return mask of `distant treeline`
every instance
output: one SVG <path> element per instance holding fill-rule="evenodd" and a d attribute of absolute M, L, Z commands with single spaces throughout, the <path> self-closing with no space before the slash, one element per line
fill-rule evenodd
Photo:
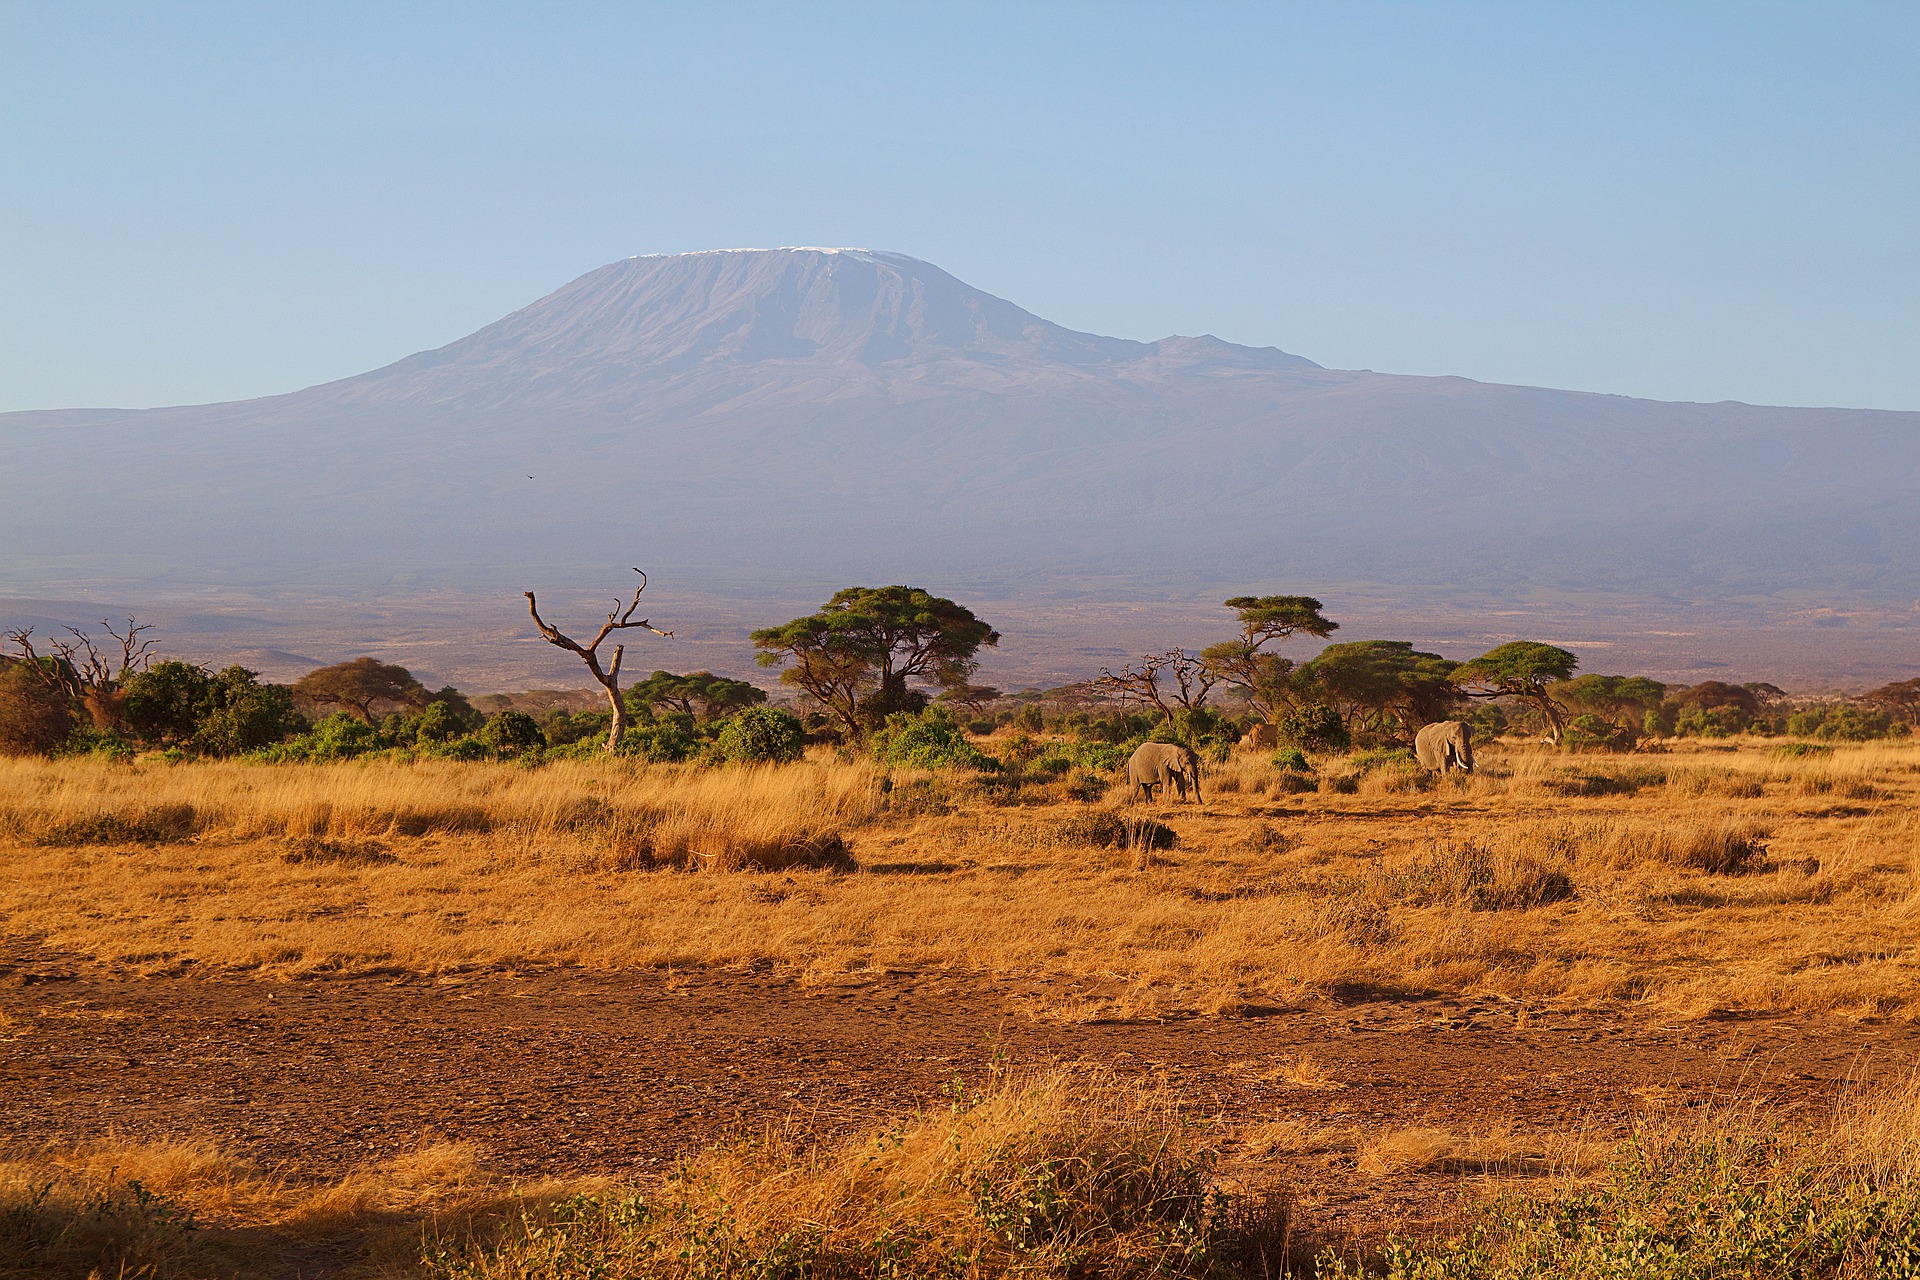
<path fill-rule="evenodd" d="M 1010 694 L 972 683 L 980 649 L 998 644 L 999 634 L 964 607 L 912 587 L 847 588 L 814 614 L 752 633 L 759 657 L 796 695 L 794 711 L 768 706 L 766 693 L 749 682 L 704 672 L 656 672 L 625 689 L 603 679 L 607 694 L 566 689 L 468 698 L 452 686 L 430 691 L 405 668 L 366 657 L 323 667 L 283 686 L 236 665 L 219 671 L 156 656 L 145 625 L 106 626 L 102 641 L 78 630 L 44 643 L 17 629 L 0 655 L 0 754 L 79 754 L 247 757 L 264 761 L 331 761 L 383 752 L 409 758 L 541 760 L 615 753 L 653 761 L 773 761 L 797 758 L 808 741 L 860 746 L 898 764 L 992 768 L 1064 750 L 1077 767 L 1110 769 L 1133 744 L 1152 738 L 1182 742 L 1218 756 L 1256 724 L 1284 751 L 1315 754 L 1406 747 L 1421 725 L 1453 717 L 1485 737 L 1519 733 L 1586 750 L 1629 750 L 1649 739 L 1757 734 L 1848 741 L 1904 736 L 1920 728 L 1920 677 L 1847 699 L 1795 699 L 1771 684 L 1716 681 L 1678 687 L 1639 675 L 1578 674 L 1575 654 L 1544 642 L 1512 641 L 1463 663 L 1391 639 L 1335 642 L 1301 663 L 1274 652 L 1295 634 L 1325 639 L 1339 629 L 1317 600 L 1299 595 L 1232 598 L 1233 635 L 1196 653 L 1177 648 L 1147 655 L 1082 683 Z M 971 741 L 991 736 L 1001 760 Z M 1051 747 L 1033 744 L 1033 734 L 1066 740 Z M 610 696 L 624 711 L 617 731 Z"/>

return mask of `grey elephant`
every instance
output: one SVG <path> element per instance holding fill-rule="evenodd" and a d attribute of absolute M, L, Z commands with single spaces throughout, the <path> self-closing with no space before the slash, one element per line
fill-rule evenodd
<path fill-rule="evenodd" d="M 1186 800 L 1190 786 L 1195 803 L 1200 800 L 1198 755 L 1190 748 L 1177 744 L 1147 742 L 1138 747 L 1129 760 L 1127 769 L 1130 799 L 1143 790 L 1149 802 L 1153 797 L 1153 787 L 1171 785 L 1177 789 L 1182 801 Z"/>
<path fill-rule="evenodd" d="M 1471 774 L 1473 767 L 1473 758 L 1470 727 L 1463 722 L 1449 720 L 1426 725 L 1417 732 L 1414 745 L 1415 754 L 1420 766 L 1437 773 L 1443 773 L 1452 767 Z"/>

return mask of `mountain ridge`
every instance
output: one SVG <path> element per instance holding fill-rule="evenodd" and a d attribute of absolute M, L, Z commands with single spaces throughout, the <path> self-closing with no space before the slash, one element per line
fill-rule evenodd
<path fill-rule="evenodd" d="M 1920 599 L 1920 413 L 1652 401 L 1614 395 L 1324 368 L 1302 357 L 1199 335 L 1140 342 L 1065 329 L 909 256 L 875 250 L 783 249 L 640 256 L 598 267 L 472 334 L 359 375 L 256 400 L 142 410 L 46 410 L 1 415 L 0 542 L 10 547 L 9 586 L 23 594 L 72 581 L 470 585 L 541 572 L 589 582 L 642 556 L 743 579 L 972 577 L 1069 587 L 1080 578 L 1325 590 L 1360 581 L 1417 591 L 1570 591 L 1721 603 L 1756 598 L 1860 599 L 1884 607 Z M 110 520 L 74 519 L 76 504 Z"/>

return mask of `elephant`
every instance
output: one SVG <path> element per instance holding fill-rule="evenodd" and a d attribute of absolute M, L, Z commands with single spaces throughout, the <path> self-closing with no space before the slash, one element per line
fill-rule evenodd
<path fill-rule="evenodd" d="M 1436 773 L 1444 773 L 1450 768 L 1457 768 L 1468 773 L 1473 772 L 1473 758 L 1470 727 L 1463 722 L 1450 720 L 1426 725 L 1416 733 L 1414 746 L 1416 758 L 1421 766 Z"/>
<path fill-rule="evenodd" d="M 1184 802 L 1190 785 L 1195 803 L 1200 801 L 1198 756 L 1191 748 L 1176 744 L 1149 742 L 1138 747 L 1132 755 L 1127 767 L 1130 800 L 1138 791 L 1144 791 L 1147 799 L 1152 800 L 1154 787 L 1173 784 Z"/>
<path fill-rule="evenodd" d="M 1252 726 L 1240 741 L 1240 745 L 1247 749 L 1256 751 L 1265 750 L 1270 751 L 1278 746 L 1278 734 L 1277 727 L 1268 723 L 1260 723 Z"/>

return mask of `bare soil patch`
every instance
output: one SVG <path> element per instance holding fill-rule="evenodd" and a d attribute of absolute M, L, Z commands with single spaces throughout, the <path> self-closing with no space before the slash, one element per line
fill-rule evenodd
<path fill-rule="evenodd" d="M 1166 1083 L 1187 1110 L 1237 1134 L 1280 1122 L 1378 1135 L 1412 1130 L 1624 1133 L 1639 1113 L 1749 1101 L 1823 1105 L 1849 1080 L 1900 1078 L 1920 1059 L 1920 1026 L 1799 1014 L 1759 1014 L 1670 1021 L 1623 1006 L 1536 1009 L 1497 1000 L 1380 998 L 1361 990 L 1296 1006 L 1246 1009 L 1238 1016 L 1066 1024 L 1030 1020 L 1020 1009 L 1073 997 L 1066 979 L 994 980 L 952 971 L 887 972 L 812 987 L 770 970 L 487 971 L 270 982 L 231 976 L 142 976 L 13 937 L 0 953 L 0 1144 L 19 1150 L 50 1142 L 199 1136 L 291 1177 L 325 1179 L 438 1139 L 481 1143 L 502 1172 L 522 1177 L 589 1173 L 643 1177 L 726 1135 L 783 1123 L 823 1135 L 865 1128 L 915 1110 L 942 1106 L 955 1079 L 979 1084 L 1009 1066 L 1086 1062 Z M 1315 1153 L 1292 1152 L 1285 1171 L 1324 1228 L 1361 1232 L 1445 1213 L 1469 1171 L 1446 1162 L 1382 1178 L 1379 1153 L 1339 1144 Z"/>

